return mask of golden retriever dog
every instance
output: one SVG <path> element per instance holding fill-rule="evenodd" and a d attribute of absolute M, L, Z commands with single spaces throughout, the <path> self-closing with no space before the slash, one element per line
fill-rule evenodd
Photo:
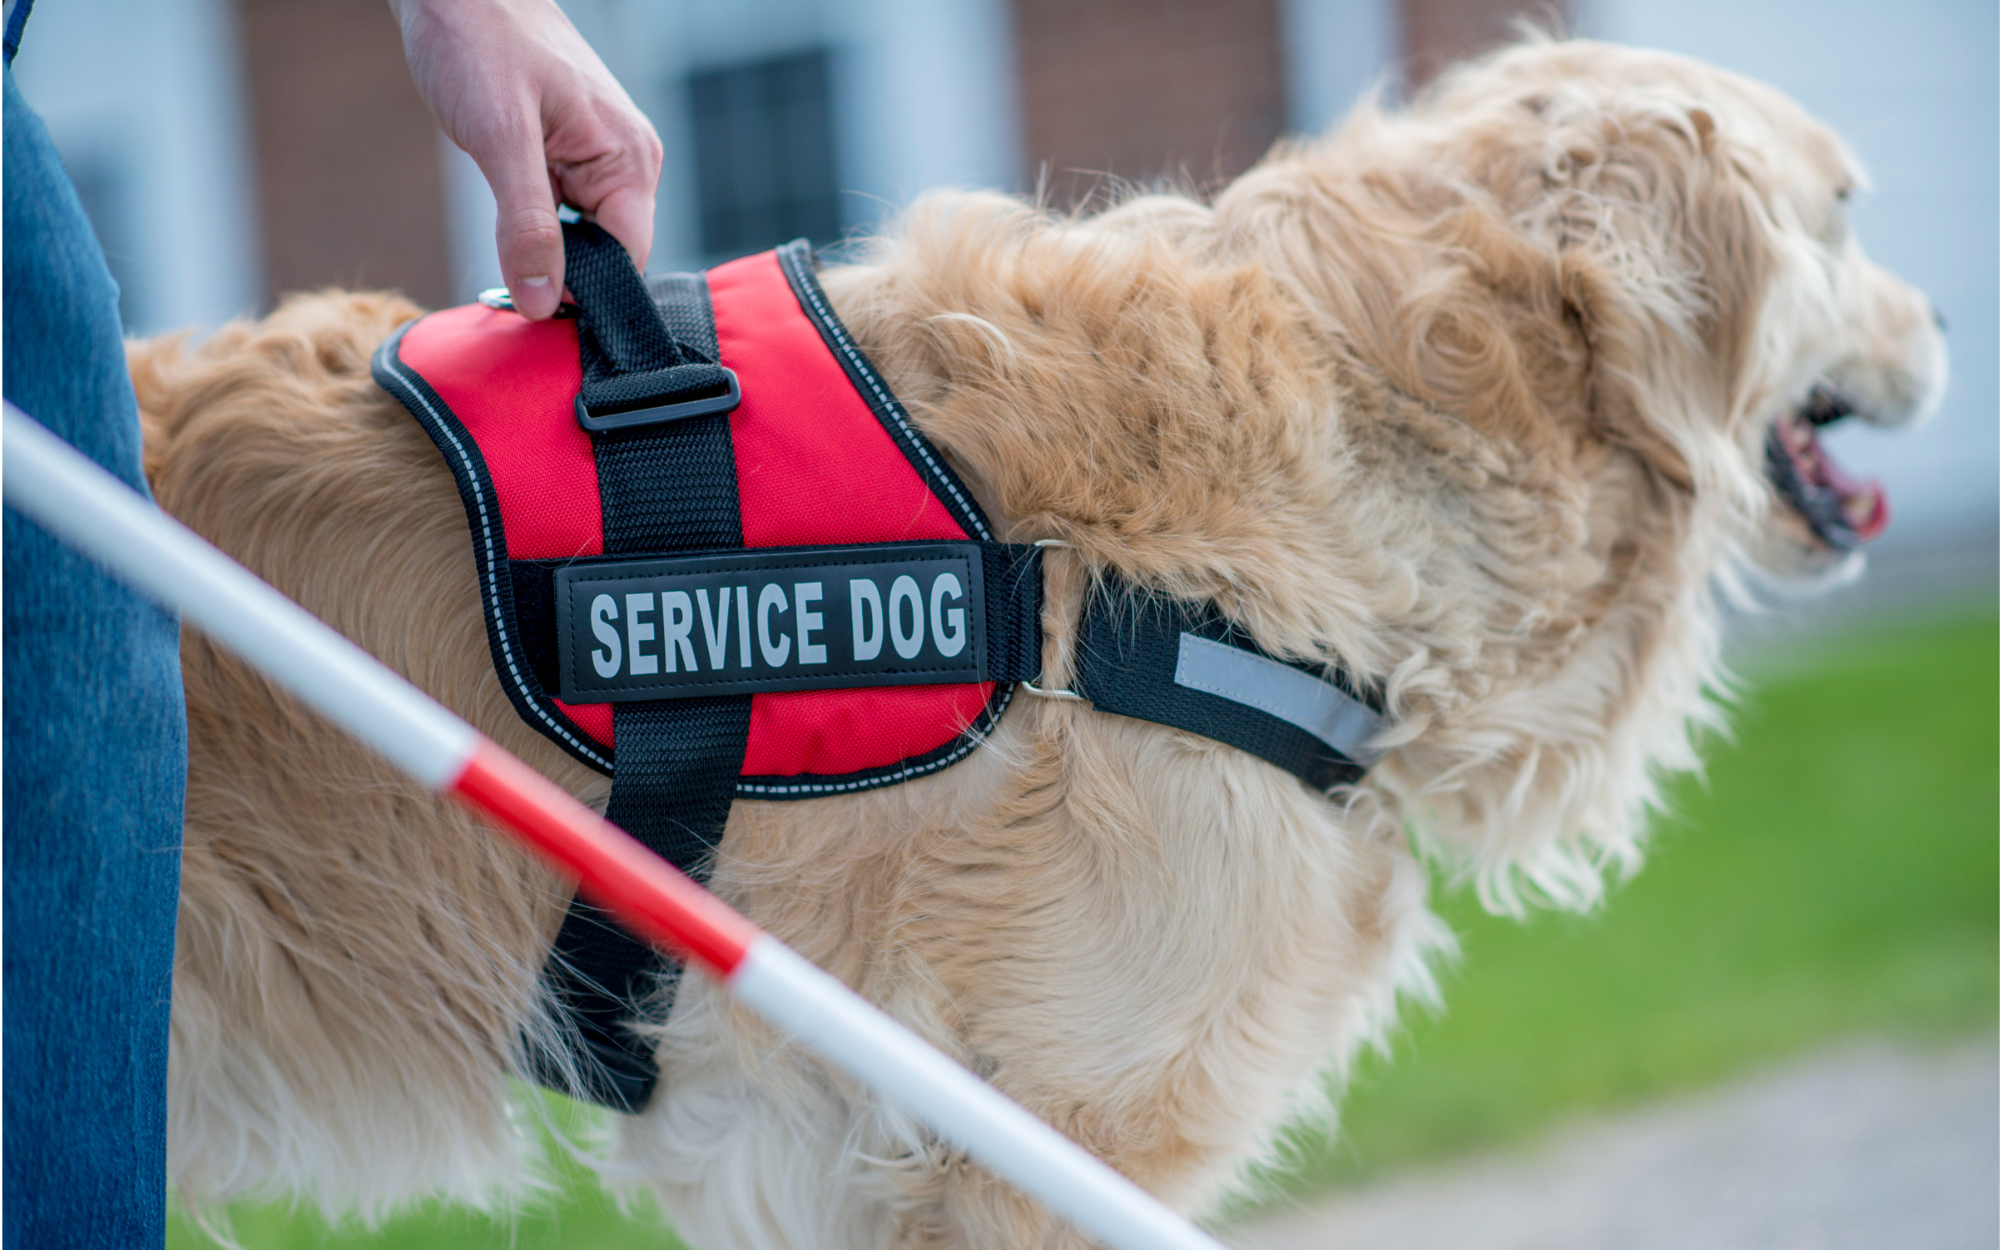
<path fill-rule="evenodd" d="M 824 282 L 844 320 L 1010 541 L 1062 539 L 1049 561 L 1045 685 L 1063 686 L 1079 599 L 1100 570 L 1164 594 L 1214 602 L 1273 653 L 1340 664 L 1387 693 L 1382 761 L 1358 784 L 1326 793 L 1220 743 L 1072 703 L 1018 697 L 985 746 L 952 768 L 887 789 L 794 803 L 736 802 L 713 874 L 719 895 L 1179 1210 L 1205 1210 L 1415 994 L 1449 938 L 1425 904 L 1431 868 L 1473 879 L 1490 908 L 1586 907 L 1637 860 L 1661 776 L 1696 764 L 1693 736 L 1717 720 L 1718 596 L 1757 572 L 1821 581 L 1851 573 L 1886 504 L 1827 461 L 1813 432 L 1838 415 L 1905 426 L 1935 406 L 1947 372 L 1942 337 L 1925 297 L 1864 258 L 1844 206 L 1863 176 L 1837 138 L 1774 90 L 1683 58 L 1592 43 L 1530 40 L 1454 72 L 1403 110 L 1364 105 L 1334 134 L 1284 146 L 1210 200 L 1157 192 L 1074 217 L 982 192 L 931 195 Z M 368 1213 L 428 1194 L 491 1203 L 531 1188 L 537 1164 L 520 1041 L 554 1029 L 539 977 L 573 885 L 466 813 L 427 794 L 193 632 L 184 639 L 191 761 L 172 1024 L 171 1180 L 194 1205 L 285 1193 Z M 609 785 L 518 720 L 491 669 L 460 498 L 429 438 L 369 377 L 369 353 L 417 308 L 385 295 L 312 294 L 197 343 L 158 339 L 130 351 L 162 505 L 587 801 L 603 804 Z M 642 1116 L 615 1117 L 598 1166 L 614 1184 L 654 1191 L 696 1247 L 1065 1247 L 1080 1236 L 691 975 L 659 1032 L 660 1090 Z"/>

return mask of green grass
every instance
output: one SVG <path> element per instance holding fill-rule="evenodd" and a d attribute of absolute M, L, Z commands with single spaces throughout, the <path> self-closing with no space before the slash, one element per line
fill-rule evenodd
<path fill-rule="evenodd" d="M 1790 657 L 1783 676 L 1755 683 L 1735 715 L 1737 743 L 1710 743 L 1706 783 L 1690 779 L 1674 789 L 1672 814 L 1657 826 L 1647 866 L 1593 916 L 1537 915 L 1525 925 L 1484 915 L 1462 892 L 1439 902 L 1463 942 L 1463 960 L 1444 977 L 1444 1012 L 1432 1019 L 1413 1012 L 1388 1059 L 1366 1059 L 1344 1102 L 1342 1135 L 1311 1127 L 1296 1134 L 1294 1166 L 1273 1179 L 1282 1191 L 1303 1192 L 1352 1181 L 1401 1163 L 1521 1138 L 1557 1119 L 1689 1089 L 1857 1033 L 1940 1040 L 1993 1022 L 2000 985 L 2000 811 L 2000 632 L 1989 619 L 1819 643 L 1811 657 Z"/>
<path fill-rule="evenodd" d="M 226 1213 L 227 1233 L 244 1250 L 481 1250 L 494 1246 L 511 1250 L 685 1250 L 649 1200 L 624 1211 L 597 1186 L 589 1172 L 554 1145 L 544 1132 L 550 1158 L 558 1161 L 552 1190 L 542 1200 L 508 1214 L 488 1214 L 442 1202 L 429 1202 L 371 1229 L 352 1224 L 332 1228 L 312 1211 L 284 1205 L 239 1205 Z M 545 1095 L 554 1125 L 572 1138 L 586 1132 L 598 1113 L 553 1095 Z M 167 1250 L 216 1250 L 218 1244 L 177 1211 L 169 1222 Z"/>
<path fill-rule="evenodd" d="M 1523 925 L 1482 915 L 1462 893 L 1438 900 L 1463 942 L 1464 959 L 1444 977 L 1446 1010 L 1434 1019 L 1413 1013 L 1388 1060 L 1366 1060 L 1344 1102 L 1342 1135 L 1308 1127 L 1294 1133 L 1294 1166 L 1265 1180 L 1277 1192 L 1312 1192 L 1418 1159 L 1520 1139 L 1564 1117 L 1692 1089 L 1854 1034 L 1943 1039 L 1992 1024 L 2000 1001 L 2000 670 L 2000 629 L 1991 618 L 1821 642 L 1754 687 L 1737 711 L 1737 742 L 1710 744 L 1708 781 L 1676 787 L 1672 815 L 1658 825 L 1647 867 L 1593 917 L 1540 915 Z M 675 1246 L 655 1213 L 626 1218 L 572 1165 L 551 1202 L 519 1216 L 494 1218 L 436 1205 L 372 1231 L 337 1230 L 279 1207 L 233 1211 L 235 1235 L 247 1250 L 505 1246 L 521 1250 Z M 188 1250 L 212 1245 L 184 1222 L 176 1222 L 168 1246 Z"/>

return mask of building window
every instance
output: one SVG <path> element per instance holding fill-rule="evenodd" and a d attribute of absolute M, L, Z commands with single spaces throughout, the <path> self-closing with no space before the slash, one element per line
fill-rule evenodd
<path fill-rule="evenodd" d="M 803 236 L 822 246 L 837 239 L 839 230 L 833 151 L 829 57 L 824 49 L 724 68 L 698 71 L 689 80 L 699 183 L 701 244 L 711 262 L 756 251 Z"/>

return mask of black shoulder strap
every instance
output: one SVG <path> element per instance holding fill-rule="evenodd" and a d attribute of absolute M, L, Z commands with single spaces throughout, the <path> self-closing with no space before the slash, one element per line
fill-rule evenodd
<path fill-rule="evenodd" d="M 567 284 L 579 302 L 583 386 L 577 402 L 578 419 L 591 434 L 598 474 L 606 555 L 720 551 L 744 546 L 728 414 L 739 391 L 733 375 L 721 366 L 706 283 L 699 275 L 672 275 L 648 288 L 617 241 L 591 222 L 564 225 Z M 745 694 L 616 704 L 613 785 L 606 817 L 683 871 L 704 882 L 730 809 L 747 742 L 751 699 Z M 535 1077 L 560 1091 L 630 1113 L 644 1108 L 658 1079 L 652 1044 L 625 1027 L 660 980 L 677 977 L 679 969 L 578 895 L 557 937 L 546 972 L 551 991 L 567 1009 L 584 1045 L 567 1057 L 530 1054 Z"/>
<path fill-rule="evenodd" d="M 1382 723 L 1380 699 L 1357 691 L 1342 673 L 1272 657 L 1208 603 L 1190 603 L 1148 593 L 1107 575 L 1086 600 L 1076 651 L 1075 692 L 1101 710 L 1178 728 L 1231 745 L 1283 768 L 1320 791 L 1359 780 L 1375 758 L 1365 745 Z"/>

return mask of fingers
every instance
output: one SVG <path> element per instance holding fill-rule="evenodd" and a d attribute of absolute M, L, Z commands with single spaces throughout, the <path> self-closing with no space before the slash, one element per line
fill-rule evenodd
<path fill-rule="evenodd" d="M 655 200 L 662 160 L 661 144 L 650 122 L 607 75 L 605 89 L 587 101 L 588 107 L 557 108 L 549 119 L 545 141 L 551 173 L 563 201 L 578 208 L 623 245 L 641 272 L 647 267 L 653 240 Z"/>
<path fill-rule="evenodd" d="M 532 320 L 548 318 L 557 310 L 564 277 L 563 240 L 554 196 L 538 133 L 527 143 L 510 145 L 503 156 L 480 164 L 494 191 L 497 204 L 496 239 L 503 278 L 518 312 Z"/>
<path fill-rule="evenodd" d="M 608 193 L 596 206 L 593 216 L 597 224 L 620 242 L 631 256 L 636 268 L 643 274 L 649 257 L 653 239 L 654 217 L 654 197 L 652 184 L 641 187 L 623 187 Z"/>
<path fill-rule="evenodd" d="M 496 241 L 501 270 L 517 311 L 534 320 L 554 314 L 563 290 L 564 264 L 558 202 L 567 202 L 589 215 L 623 244 L 642 270 L 652 247 L 654 197 L 661 164 L 661 145 L 651 125 L 552 0 L 399 0 L 414 80 L 447 134 L 476 160 L 497 201 Z"/>
<path fill-rule="evenodd" d="M 634 160 L 624 154 L 580 166 L 546 160 L 544 149 L 553 145 L 539 134 L 531 141 L 507 145 L 508 159 L 482 163 L 498 203 L 496 238 L 503 274 L 518 312 L 531 319 L 542 319 L 556 312 L 563 288 L 564 264 L 562 232 L 556 211 L 559 199 L 583 210 L 624 246 L 639 271 L 644 272 L 652 247 L 658 158 Z M 642 136 L 654 151 L 658 146 L 648 126 Z"/>

